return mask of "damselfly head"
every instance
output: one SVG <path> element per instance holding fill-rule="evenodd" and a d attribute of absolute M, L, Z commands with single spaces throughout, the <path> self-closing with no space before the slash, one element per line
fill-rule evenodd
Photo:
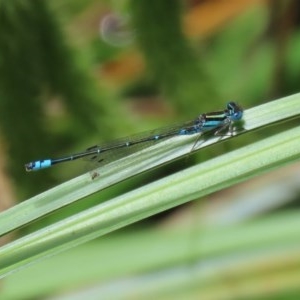
<path fill-rule="evenodd" d="M 236 103 L 232 101 L 228 103 L 227 104 L 227 109 L 228 117 L 233 121 L 237 121 L 241 119 L 243 115 L 243 108 Z"/>

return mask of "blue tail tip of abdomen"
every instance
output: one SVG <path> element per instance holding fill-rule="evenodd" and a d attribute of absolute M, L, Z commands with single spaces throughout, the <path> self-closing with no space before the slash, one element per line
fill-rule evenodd
<path fill-rule="evenodd" d="M 44 159 L 46 160 L 41 160 L 32 162 L 25 164 L 25 168 L 27 172 L 33 171 L 37 171 L 42 169 L 50 167 L 52 165 L 52 161 L 49 159 Z"/>

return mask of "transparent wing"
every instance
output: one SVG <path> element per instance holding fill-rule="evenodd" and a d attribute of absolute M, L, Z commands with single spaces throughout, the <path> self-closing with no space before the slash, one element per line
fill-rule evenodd
<path fill-rule="evenodd" d="M 198 137 L 201 132 L 198 125 L 195 125 L 195 120 L 184 123 L 177 124 L 167 127 L 149 131 L 130 136 L 112 141 L 108 143 L 101 144 L 93 146 L 87 149 L 87 151 L 99 150 L 99 153 L 95 153 L 87 156 L 84 158 L 99 165 L 103 165 L 108 163 L 122 158 L 142 150 L 150 146 L 175 137 L 179 135 L 190 135 L 194 134 Z"/>

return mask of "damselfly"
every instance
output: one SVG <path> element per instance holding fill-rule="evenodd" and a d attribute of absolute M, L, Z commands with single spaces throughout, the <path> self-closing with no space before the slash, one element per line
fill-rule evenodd
<path fill-rule="evenodd" d="M 83 158 L 88 158 L 99 163 L 109 163 L 109 157 L 111 157 L 115 160 L 136 152 L 143 148 L 173 137 L 183 135 L 197 135 L 197 140 L 200 135 L 206 132 L 212 132 L 216 135 L 221 135 L 221 133 L 227 131 L 224 135 L 233 135 L 233 124 L 241 119 L 243 115 L 243 110 L 239 105 L 234 102 L 229 102 L 225 110 L 201 114 L 195 119 L 182 124 L 165 128 L 159 129 L 142 134 L 129 137 L 122 139 L 116 140 L 101 146 L 96 145 L 87 149 L 86 151 L 54 159 L 44 159 L 31 162 L 25 164 L 26 171 L 35 171 L 50 167 L 54 165 Z"/>

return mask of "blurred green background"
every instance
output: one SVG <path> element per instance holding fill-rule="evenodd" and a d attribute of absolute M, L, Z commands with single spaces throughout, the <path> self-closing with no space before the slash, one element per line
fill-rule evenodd
<path fill-rule="evenodd" d="M 247 108 L 288 95 L 299 92 L 300 66 L 300 2 L 277 0 L 271 1 L 206 0 L 172 1 L 161 0 L 145 1 L 51 0 L 22 0 L 8 1 L 0 0 L 0 150 L 1 196 L 2 210 L 79 174 L 91 168 L 87 162 L 74 162 L 36 173 L 25 173 L 24 164 L 32 160 L 59 156 L 82 151 L 87 147 L 120 137 L 193 118 L 200 113 L 223 109 L 226 102 L 233 100 Z M 216 249 L 221 248 L 224 227 L 232 230 L 233 244 L 246 236 L 235 231 L 249 225 L 252 235 L 266 227 L 266 235 L 273 232 L 273 226 L 281 220 L 297 219 L 299 194 L 299 166 L 294 165 L 215 194 L 196 204 L 191 204 L 120 231 L 8 277 L 2 284 L 4 297 L 17 299 L 59 295 L 61 291 L 74 293 L 71 299 L 92 288 L 94 299 L 122 299 L 132 299 L 132 294 L 151 271 L 156 279 L 167 270 L 175 277 L 178 266 L 185 267 L 186 278 L 176 278 L 169 287 L 170 293 L 164 292 L 158 296 L 164 299 L 215 299 L 239 299 L 239 295 L 253 299 L 257 297 L 284 299 L 297 299 L 298 291 L 299 271 L 296 267 L 300 260 L 300 256 L 288 254 L 294 248 L 278 239 L 275 249 L 282 246 L 285 250 L 269 263 L 268 267 L 249 271 L 246 265 L 245 282 L 241 283 L 240 275 L 234 275 L 227 283 L 221 268 L 215 267 L 224 252 L 204 251 L 202 246 L 207 237 L 216 236 Z M 188 158 L 134 178 L 78 204 L 17 233 L 24 234 L 87 207 L 201 161 L 267 136 L 291 125 L 291 121 L 210 148 Z M 225 251 L 233 261 L 232 265 L 237 268 L 236 259 L 244 254 L 244 262 L 255 254 L 273 249 L 271 242 L 266 244 L 254 244 Z M 151 285 L 155 291 L 161 283 L 151 281 L 148 287 L 136 294 L 138 299 L 151 299 Z M 127 284 L 128 288 L 116 295 L 105 294 L 110 285 Z M 198 277 L 199 268 L 205 274 L 217 274 L 215 279 L 203 288 L 206 276 Z M 165 235 L 174 236 L 174 245 L 165 245 Z M 290 277 L 288 258 L 295 257 Z M 173 246 L 175 259 L 165 260 Z M 270 289 L 265 287 L 271 279 L 275 282 Z M 174 287 L 186 283 L 179 293 Z M 213 263 L 211 268 L 198 266 Z M 253 282 L 256 277 L 262 278 L 258 283 Z M 216 293 L 207 291 L 210 285 Z M 241 289 L 248 283 L 249 289 Z"/>

